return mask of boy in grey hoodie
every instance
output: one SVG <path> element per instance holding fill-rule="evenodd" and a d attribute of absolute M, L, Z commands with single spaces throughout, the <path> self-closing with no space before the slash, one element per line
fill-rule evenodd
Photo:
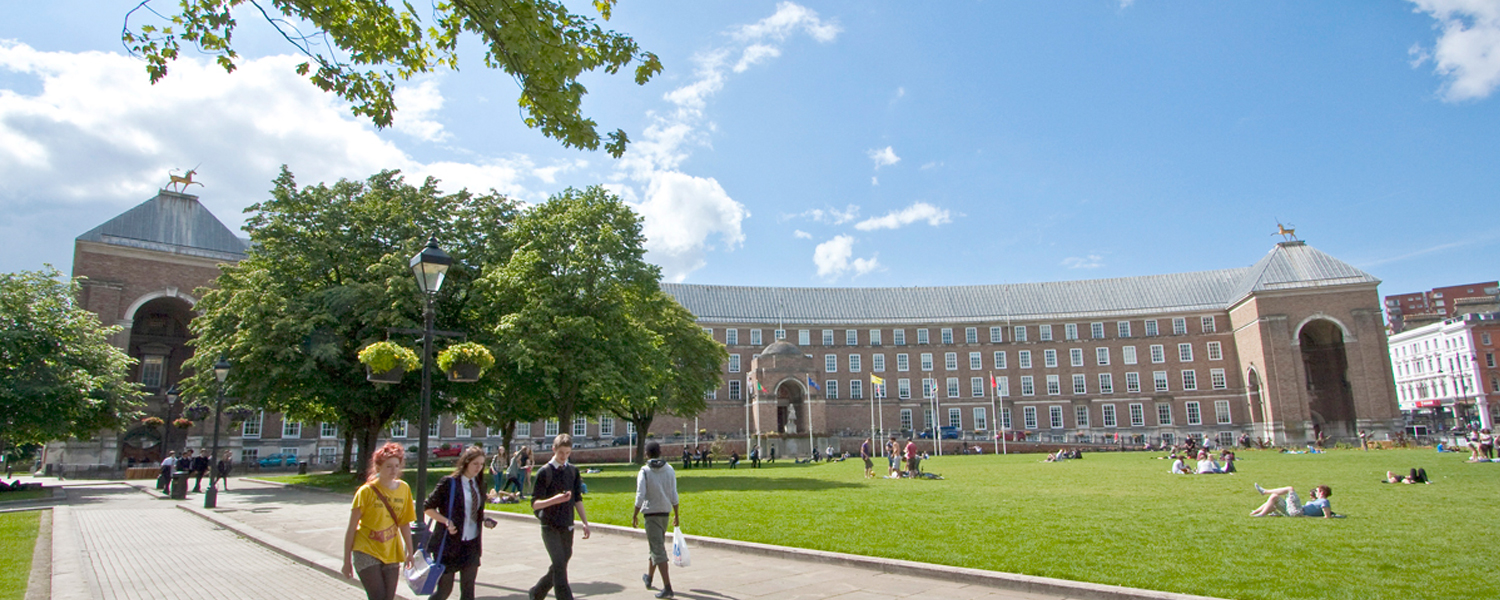
<path fill-rule="evenodd" d="M 651 589 L 654 574 L 659 567 L 664 587 L 654 597 L 661 598 L 674 598 L 668 570 L 668 555 L 665 549 L 664 541 L 669 509 L 672 516 L 672 527 L 678 527 L 678 498 L 674 468 L 661 458 L 661 450 L 658 442 L 652 441 L 646 445 L 647 464 L 640 469 L 637 479 L 637 490 L 631 527 L 638 527 L 641 514 L 646 516 L 646 531 L 649 549 L 648 572 L 642 576 L 647 589 Z"/>

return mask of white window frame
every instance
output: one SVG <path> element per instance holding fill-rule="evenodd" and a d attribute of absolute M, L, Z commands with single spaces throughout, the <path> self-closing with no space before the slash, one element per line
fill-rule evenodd
<path fill-rule="evenodd" d="M 775 329 L 773 332 L 774 341 L 778 341 L 785 340 L 787 336 L 787 331 L 784 329 Z"/>
<path fill-rule="evenodd" d="M 981 352 L 970 352 L 969 355 L 970 370 L 978 371 L 983 369 L 983 358 Z"/>
<path fill-rule="evenodd" d="M 849 380 L 849 395 L 850 399 L 863 399 L 863 380 L 857 379 Z"/>
<path fill-rule="evenodd" d="M 897 346 L 906 346 L 905 330 L 903 329 L 893 329 L 893 344 Z"/>
<path fill-rule="evenodd" d="M 997 326 L 990 326 L 990 343 L 1003 343 L 1003 327 Z"/>
<path fill-rule="evenodd" d="M 947 426 L 962 429 L 962 420 L 961 422 L 962 409 L 955 407 L 949 407 L 948 412 Z"/>
<path fill-rule="evenodd" d="M 741 372 L 741 356 L 738 354 L 730 354 L 728 357 L 728 373 L 737 373 Z"/>
<path fill-rule="evenodd" d="M 1047 395 L 1061 395 L 1060 382 L 1060 376 L 1056 374 L 1050 374 L 1046 376 Z"/>
<path fill-rule="evenodd" d="M 958 361 L 956 352 L 947 352 L 944 354 L 945 362 L 945 370 L 952 371 L 958 369 Z"/>
<path fill-rule="evenodd" d="M 601 438 L 611 438 L 615 437 L 615 419 L 612 417 L 602 416 L 597 419 L 599 424 L 599 433 Z"/>
<path fill-rule="evenodd" d="M 1137 364 L 1137 358 L 1136 347 L 1132 345 L 1133 346 L 1122 346 L 1122 364 L 1129 365 L 1133 365 Z"/>
<path fill-rule="evenodd" d="M 850 354 L 847 359 L 848 365 L 848 372 L 853 373 L 857 373 L 862 372 L 861 355 L 857 354 Z"/>
<path fill-rule="evenodd" d="M 981 377 L 971 377 L 971 397 L 986 397 L 985 385 L 985 378 Z"/>
<path fill-rule="evenodd" d="M 1064 337 L 1065 341 L 1078 340 L 1078 328 L 1076 323 L 1066 323 L 1064 326 Z"/>
<path fill-rule="evenodd" d="M 1118 426 L 1116 410 L 1116 405 L 1112 404 L 1103 404 L 1101 407 L 1101 418 L 1102 426 L 1106 428 L 1114 428 Z"/>
<path fill-rule="evenodd" d="M 821 331 L 822 346 L 833 346 L 835 341 L 834 330 L 830 329 L 825 329 Z"/>
<path fill-rule="evenodd" d="M 1110 364 L 1110 355 L 1108 347 L 1096 347 L 1096 366 L 1106 366 Z"/>
<path fill-rule="evenodd" d="M 390 437 L 404 439 L 408 437 L 409 431 L 409 421 L 404 419 L 392 424 L 389 430 Z"/>
<path fill-rule="evenodd" d="M 909 371 L 909 355 L 905 353 L 897 353 L 896 358 L 897 372 L 905 372 Z"/>
<path fill-rule="evenodd" d="M 1066 427 L 1064 420 L 1064 415 L 1062 406 L 1058 405 L 1050 405 L 1048 408 L 1050 429 L 1062 429 Z"/>
<path fill-rule="evenodd" d="M 838 372 L 837 369 L 838 358 L 836 354 L 825 354 L 825 373 L 834 373 Z"/>
<path fill-rule="evenodd" d="M 337 439 L 339 436 L 337 423 L 329 422 L 322 422 L 320 425 L 320 439 Z"/>
<path fill-rule="evenodd" d="M 1025 406 L 1023 409 L 1023 420 L 1024 428 L 1028 430 L 1034 430 L 1038 429 L 1037 411 L 1035 406 Z"/>
<path fill-rule="evenodd" d="M 945 382 L 945 386 L 947 394 L 946 398 L 957 398 L 961 397 L 961 390 L 959 378 L 955 377 L 948 377 Z"/>
<path fill-rule="evenodd" d="M 244 439 L 260 439 L 263 431 L 264 411 L 258 411 L 253 419 L 248 419 L 241 424 L 241 437 Z"/>
<path fill-rule="evenodd" d="M 1080 395 L 1087 394 L 1087 378 L 1085 374 L 1081 373 L 1076 373 L 1072 375 L 1073 391 L 1073 395 Z"/>
<path fill-rule="evenodd" d="M 738 379 L 732 379 L 728 381 L 728 398 L 731 400 L 739 400 L 743 399 L 741 383 Z"/>
<path fill-rule="evenodd" d="M 872 372 L 885 372 L 885 354 L 871 354 L 872 364 Z"/>
<path fill-rule="evenodd" d="M 1008 376 L 1000 376 L 996 379 L 999 387 L 998 394 L 1001 397 L 1006 397 L 1010 396 Z"/>
<path fill-rule="evenodd" d="M 586 417 L 575 417 L 574 421 L 571 428 L 571 435 L 576 438 L 582 439 L 587 437 L 588 425 L 588 421 Z"/>
<path fill-rule="evenodd" d="M 911 390 L 910 379 L 902 378 L 898 380 L 898 399 L 911 399 Z"/>
<path fill-rule="evenodd" d="M 1007 351 L 994 351 L 992 357 L 995 370 L 1008 369 Z"/>
<path fill-rule="evenodd" d="M 1021 396 L 1035 396 L 1035 391 L 1034 380 L 1033 376 L 1027 375 L 1021 377 Z"/>
<path fill-rule="evenodd" d="M 1221 342 L 1215 341 L 1207 342 L 1207 355 L 1209 360 L 1219 360 L 1223 359 Z"/>
<path fill-rule="evenodd" d="M 824 389 L 823 391 L 826 399 L 838 399 L 838 380 L 833 380 L 831 379 L 824 382 Z"/>
<path fill-rule="evenodd" d="M 1037 326 L 1038 330 L 1038 337 L 1039 341 L 1052 341 L 1053 337 L 1052 324 L 1043 324 Z"/>
<path fill-rule="evenodd" d="M 1104 323 L 1102 322 L 1092 322 L 1090 325 L 1092 339 L 1105 339 Z"/>
<path fill-rule="evenodd" d="M 1188 426 L 1193 426 L 1202 425 L 1201 404 L 1197 401 L 1185 401 L 1186 422 Z"/>
<path fill-rule="evenodd" d="M 1203 333 L 1212 333 L 1216 332 L 1216 318 L 1213 316 L 1202 316 L 1200 320 Z"/>
<path fill-rule="evenodd" d="M 972 413 L 973 427 L 973 431 L 988 431 L 988 426 L 987 407 L 973 407 Z"/>
<path fill-rule="evenodd" d="M 531 438 L 532 422 L 518 422 L 515 426 L 513 436 L 517 438 Z"/>
<path fill-rule="evenodd" d="M 802 347 L 807 347 L 811 345 L 810 338 L 811 330 L 806 329 L 798 330 L 798 345 Z"/>
<path fill-rule="evenodd" d="M 1159 328 L 1156 320 L 1152 319 L 1143 321 L 1144 332 L 1146 336 L 1150 337 L 1159 335 Z"/>
<path fill-rule="evenodd" d="M 1159 392 L 1165 392 L 1169 391 L 1169 379 L 1167 371 L 1153 371 L 1153 377 L 1154 391 Z"/>
<path fill-rule="evenodd" d="M 1070 360 L 1070 365 L 1074 367 L 1080 367 L 1084 366 L 1084 356 L 1082 348 L 1072 348 L 1069 350 Z"/>
<path fill-rule="evenodd" d="M 1140 393 L 1141 389 L 1139 373 L 1137 372 L 1126 372 L 1126 393 Z"/>
<path fill-rule="evenodd" d="M 1227 375 L 1225 369 L 1220 368 L 1218 369 L 1210 369 L 1211 389 L 1227 389 Z"/>
<path fill-rule="evenodd" d="M 726 332 L 726 339 L 725 344 L 728 346 L 734 346 L 739 345 L 738 338 L 738 329 L 729 328 L 725 330 Z"/>
<path fill-rule="evenodd" d="M 1232 424 L 1232 415 L 1230 401 L 1226 400 L 1215 400 L 1216 424 Z"/>
<path fill-rule="evenodd" d="M 940 328 L 940 340 L 943 345 L 954 345 L 953 329 L 951 328 Z"/>
<path fill-rule="evenodd" d="M 544 436 L 547 438 L 552 438 L 557 435 L 560 429 L 558 419 L 549 419 L 544 422 Z"/>
<path fill-rule="evenodd" d="M 1014 326 L 1013 331 L 1013 341 L 1018 342 L 1024 342 L 1028 341 L 1027 331 L 1026 326 Z"/>
<path fill-rule="evenodd" d="M 919 328 L 917 331 L 917 345 L 927 345 L 930 343 L 929 330 L 926 328 Z"/>
<path fill-rule="evenodd" d="M 868 331 L 869 343 L 872 346 L 883 346 L 883 341 L 882 330 L 878 329 L 872 329 Z"/>
<path fill-rule="evenodd" d="M 1144 411 L 1144 407 L 1143 403 L 1129 403 L 1128 409 L 1131 427 L 1145 427 Z"/>
<path fill-rule="evenodd" d="M 908 408 L 900 409 L 900 422 L 903 431 L 911 431 L 913 428 L 913 416 L 912 409 Z"/>
<path fill-rule="evenodd" d="M 1183 335 L 1187 333 L 1186 321 L 1186 317 L 1172 317 L 1173 335 Z"/>
<path fill-rule="evenodd" d="M 845 346 L 859 346 L 858 337 L 858 329 L 845 329 Z"/>
<path fill-rule="evenodd" d="M 1172 404 L 1165 402 L 1156 403 L 1158 422 L 1158 426 L 1169 426 L 1173 425 Z"/>
<path fill-rule="evenodd" d="M 1091 427 L 1091 420 L 1089 412 L 1089 406 L 1081 404 L 1075 406 L 1075 427 L 1081 429 Z"/>
<path fill-rule="evenodd" d="M 1195 370 L 1181 370 L 1182 389 L 1186 391 L 1197 391 L 1197 382 Z"/>
<path fill-rule="evenodd" d="M 1164 345 L 1160 344 L 1154 344 L 1150 346 L 1150 359 L 1152 364 L 1160 364 L 1165 363 Z"/>
<path fill-rule="evenodd" d="M 1193 362 L 1193 352 L 1191 343 L 1178 343 L 1179 362 Z"/>
<path fill-rule="evenodd" d="M 1117 337 L 1124 338 L 1132 337 L 1131 332 L 1131 323 L 1128 321 L 1119 321 L 1117 324 Z"/>
<path fill-rule="evenodd" d="M 759 346 L 763 345 L 762 329 L 750 329 L 750 340 L 752 346 Z"/>
<path fill-rule="evenodd" d="M 967 344 L 975 344 L 979 343 L 977 327 L 967 327 L 965 330 L 965 339 Z"/>
<path fill-rule="evenodd" d="M 1113 394 L 1113 388 L 1112 373 L 1104 372 L 1098 374 L 1098 381 L 1099 389 L 1101 394 Z"/>
<path fill-rule="evenodd" d="M 1057 357 L 1057 353 L 1055 349 L 1046 349 L 1043 351 L 1044 357 L 1044 368 L 1055 368 L 1058 366 Z"/>
<path fill-rule="evenodd" d="M 928 352 L 929 353 L 921 353 L 919 358 L 920 362 L 921 370 L 925 372 L 928 371 L 932 371 L 934 366 L 932 353 Z"/>

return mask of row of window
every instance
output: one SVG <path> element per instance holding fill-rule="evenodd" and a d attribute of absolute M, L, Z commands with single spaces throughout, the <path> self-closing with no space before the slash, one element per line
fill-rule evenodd
<path fill-rule="evenodd" d="M 1009 327 L 1012 342 L 1030 342 L 1030 331 L 1035 329 L 1037 341 L 1054 341 L 1054 324 L 1043 324 L 1032 326 L 1021 325 Z M 1087 324 L 1090 339 L 1106 339 L 1106 325 L 1103 321 Z M 1203 316 L 1198 318 L 1201 333 L 1213 333 L 1217 331 L 1216 316 Z M 1068 323 L 1063 325 L 1063 340 L 1081 340 L 1079 323 Z M 1188 319 L 1184 317 L 1171 318 L 1172 335 L 1188 334 Z M 1133 337 L 1132 321 L 1120 321 L 1115 323 L 1116 336 L 1122 338 Z M 845 329 L 843 337 L 843 345 L 852 346 L 860 345 L 860 329 Z M 1006 327 L 992 326 L 988 328 L 989 343 L 1004 343 Z M 965 344 L 980 344 L 980 327 L 968 327 L 963 330 Z M 883 346 L 883 329 L 869 329 L 865 335 L 870 346 Z M 739 328 L 726 328 L 723 342 L 729 346 L 740 345 Z M 955 344 L 955 328 L 940 328 L 939 333 L 940 344 L 947 345 Z M 836 345 L 836 330 L 822 329 L 821 340 L 823 347 Z M 1146 337 L 1159 335 L 1158 320 L 1141 321 Z M 907 345 L 906 329 L 892 329 L 892 344 L 899 346 Z M 915 343 L 922 346 L 930 343 L 929 328 L 917 328 Z M 761 329 L 749 329 L 749 345 L 764 346 Z M 802 329 L 798 333 L 798 345 L 809 346 L 812 342 L 812 330 Z M 787 329 L 775 329 L 774 340 L 786 339 Z M 704 328 L 705 333 L 714 336 L 714 328 Z"/>
<path fill-rule="evenodd" d="M 1073 422 L 1071 426 L 1065 423 L 1065 408 L 1060 404 L 1045 407 L 1029 406 L 1022 407 L 1022 429 L 1029 430 L 1041 429 L 1039 407 L 1047 410 L 1047 424 L 1049 429 L 1086 428 L 1094 427 L 1091 408 L 1087 405 L 1073 405 Z M 950 406 L 947 410 L 947 426 L 966 430 L 983 431 L 988 429 L 987 407 L 972 407 L 972 420 L 967 428 L 962 421 L 963 409 Z M 1099 404 L 1099 427 L 1114 428 L 1121 426 L 1116 404 Z M 1127 410 L 1128 427 L 1146 427 L 1145 403 L 1131 403 L 1126 406 Z M 1184 403 L 1186 426 L 1199 426 L 1204 424 L 1201 402 L 1189 401 Z M 1172 403 L 1155 403 L 1156 426 L 1170 426 L 1175 425 Z M 1214 419 L 1216 424 L 1224 425 L 1233 423 L 1229 400 L 1214 401 Z M 902 408 L 900 412 L 900 423 L 903 430 L 913 430 L 913 408 Z M 1015 429 L 1012 422 L 1012 408 L 1000 408 L 1000 428 L 1007 430 Z M 923 429 L 932 428 L 932 409 L 926 407 L 923 411 Z"/>
<path fill-rule="evenodd" d="M 453 437 L 500 437 L 502 431 L 498 428 L 473 427 L 459 419 L 454 424 Z M 242 424 L 241 436 L 246 439 L 257 439 L 262 436 L 264 416 L 263 411 Z M 598 435 L 603 438 L 616 436 L 616 420 L 611 417 L 599 417 L 593 420 L 598 426 Z M 393 438 L 406 438 L 415 434 L 410 431 L 410 423 L 405 419 L 390 424 L 389 434 Z M 302 434 L 302 422 L 283 421 L 281 438 L 300 438 Z M 320 439 L 339 439 L 338 425 L 324 422 L 320 424 Z M 576 417 L 573 423 L 571 435 L 587 436 L 589 419 L 585 417 Z M 514 436 L 523 438 L 531 436 L 532 423 L 517 423 Z M 549 437 L 559 434 L 558 422 L 554 419 L 544 422 L 544 435 Z M 438 437 L 440 422 L 434 418 L 429 424 L 428 437 Z M 625 425 L 625 435 L 633 435 L 635 425 L 627 421 Z"/>
<path fill-rule="evenodd" d="M 1198 379 L 1195 370 L 1182 370 L 1180 374 L 1180 391 L 1199 391 Z M 970 377 L 969 382 L 969 397 L 979 398 L 988 397 L 985 377 Z M 1152 372 L 1153 392 L 1171 392 L 1169 373 L 1165 371 Z M 1098 373 L 1097 388 L 1099 394 L 1112 394 L 1116 391 L 1113 373 Z M 1071 393 L 1075 395 L 1089 394 L 1089 382 L 1086 374 L 1072 374 L 1071 379 Z M 1061 375 L 1047 375 L 1043 381 L 1046 395 L 1062 395 L 1063 391 Z M 846 381 L 849 399 L 864 399 L 867 382 L 860 379 Z M 1225 369 L 1210 369 L 1210 388 L 1217 390 L 1228 389 Z M 1142 389 L 1140 372 L 1129 372 L 1125 374 L 1125 393 L 1140 393 Z M 1010 376 L 998 376 L 994 378 L 995 395 L 999 397 L 1011 397 Z M 840 399 L 840 380 L 828 379 L 822 383 L 823 397 L 830 399 Z M 946 398 L 963 398 L 960 378 L 949 377 L 945 382 Z M 1020 376 L 1020 396 L 1037 396 L 1034 376 Z M 911 379 L 896 379 L 897 399 L 912 399 Z M 742 400 L 743 383 L 738 380 L 729 380 L 728 390 L 729 400 Z M 937 385 L 937 379 L 925 378 L 921 381 L 923 398 L 931 398 Z M 888 397 L 885 384 L 869 384 L 870 392 L 876 397 Z M 716 392 L 710 392 L 709 399 L 717 398 Z"/>
<path fill-rule="evenodd" d="M 1165 345 L 1155 344 L 1148 347 L 1150 363 L 1156 364 L 1167 363 Z M 1111 348 L 1098 346 L 1094 351 L 1093 364 L 1099 366 L 1111 365 Z M 850 354 L 846 356 L 847 372 L 857 373 L 864 371 L 864 356 L 859 354 Z M 1003 370 L 1009 368 L 1009 351 L 992 351 L 992 369 Z M 1177 362 L 1194 362 L 1194 352 L 1192 343 L 1177 344 Z M 1057 368 L 1059 364 L 1059 352 L 1055 349 L 1042 350 L 1042 364 L 1044 368 Z M 1085 367 L 1085 351 L 1081 348 L 1070 348 L 1068 352 L 1068 363 L 1074 367 Z M 1121 348 L 1121 364 L 1130 365 L 1139 364 L 1135 346 L 1125 346 Z M 967 357 L 968 370 L 981 370 L 985 368 L 983 352 L 969 352 Z M 1017 352 L 1017 367 L 1024 369 L 1033 368 L 1033 350 L 1021 350 Z M 1221 342 L 1206 342 L 1207 360 L 1222 360 L 1223 355 Z M 886 372 L 885 354 L 872 354 L 870 358 L 870 372 Z M 959 370 L 959 352 L 946 352 L 944 356 L 944 370 Z M 839 359 L 837 354 L 825 354 L 824 361 L 825 372 L 834 373 L 839 371 Z M 728 373 L 742 372 L 743 364 L 739 354 L 730 354 L 727 365 Z M 920 353 L 920 371 L 930 371 L 934 369 L 934 353 Z M 895 371 L 910 371 L 909 354 L 899 352 L 896 356 Z"/>

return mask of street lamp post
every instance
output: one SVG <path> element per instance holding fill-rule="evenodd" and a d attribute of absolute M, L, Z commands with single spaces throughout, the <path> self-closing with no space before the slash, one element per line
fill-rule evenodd
<path fill-rule="evenodd" d="M 434 332 L 434 304 L 436 295 L 441 287 L 447 270 L 453 259 L 437 245 L 436 238 L 432 237 L 425 248 L 411 258 L 409 265 L 424 297 L 424 317 L 421 389 L 421 404 L 416 502 L 423 502 L 426 497 L 428 445 L 430 413 L 432 351 Z M 414 544 L 419 547 L 425 545 L 426 524 L 424 515 L 418 511 L 418 530 L 414 535 Z"/>
<path fill-rule="evenodd" d="M 208 467 L 211 471 L 210 480 L 210 488 L 205 494 L 205 500 L 204 507 L 210 509 L 216 508 L 217 489 L 219 473 L 217 467 L 217 462 L 219 458 L 219 436 L 220 422 L 225 394 L 224 393 L 224 385 L 230 370 L 231 366 L 225 357 L 221 355 L 213 367 L 214 373 L 219 385 L 217 396 L 214 423 L 214 432 L 211 452 Z"/>
<path fill-rule="evenodd" d="M 170 437 L 170 432 L 173 427 L 172 423 L 173 421 L 172 415 L 173 409 L 180 396 L 180 392 L 178 387 L 175 383 L 165 392 L 166 404 L 166 408 L 163 422 L 162 455 L 163 460 L 167 457 L 167 453 L 171 452 Z"/>

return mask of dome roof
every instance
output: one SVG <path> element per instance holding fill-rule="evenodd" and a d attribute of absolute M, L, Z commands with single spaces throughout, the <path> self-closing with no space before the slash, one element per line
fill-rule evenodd
<path fill-rule="evenodd" d="M 778 340 L 765 348 L 760 355 L 782 355 L 802 357 L 803 353 L 797 346 L 784 340 Z"/>

